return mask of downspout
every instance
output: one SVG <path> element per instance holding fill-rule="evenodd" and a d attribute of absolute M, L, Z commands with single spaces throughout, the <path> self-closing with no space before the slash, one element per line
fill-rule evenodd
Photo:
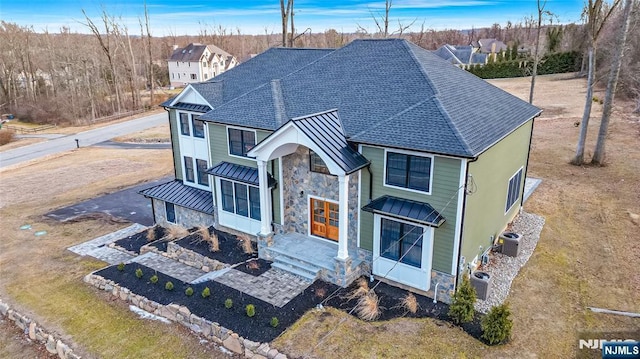
<path fill-rule="evenodd" d="M 373 184 L 373 177 L 372 173 L 370 169 L 370 163 L 366 168 L 369 174 L 369 191 L 368 202 L 366 203 L 370 203 L 372 200 L 372 194 L 373 188 L 372 190 Z"/>
<path fill-rule="evenodd" d="M 458 247 L 457 270 L 454 288 L 454 293 L 457 288 L 459 283 L 460 273 L 460 262 L 462 255 L 462 249 L 464 225 L 467 195 L 466 190 L 468 184 L 469 170 L 469 164 L 478 160 L 478 157 L 476 157 L 466 163 L 466 168 L 465 172 L 467 176 L 464 181 L 463 194 L 462 213 L 462 217 L 460 225 L 460 235 Z"/>
<path fill-rule="evenodd" d="M 175 159 L 175 152 L 173 148 L 174 145 L 172 140 L 172 155 L 174 171 L 174 180 L 177 179 L 177 171 Z M 170 115 L 170 110 L 166 107 L 164 107 L 165 111 L 167 111 L 169 123 L 170 131 L 170 135 L 174 134 L 173 133 L 173 126 Z M 155 215 L 154 217 L 154 222 L 155 220 Z"/>
<path fill-rule="evenodd" d="M 535 122 L 535 118 L 536 118 L 540 115 L 538 115 L 531 120 L 532 122 L 530 134 L 529 145 L 524 173 L 524 182 L 522 186 L 522 190 L 520 198 L 521 205 L 520 206 L 520 210 L 519 212 L 521 213 L 523 208 L 524 202 L 524 184 L 526 184 L 526 177 L 528 172 L 528 168 L 531 151 L 532 141 L 533 131 Z"/>

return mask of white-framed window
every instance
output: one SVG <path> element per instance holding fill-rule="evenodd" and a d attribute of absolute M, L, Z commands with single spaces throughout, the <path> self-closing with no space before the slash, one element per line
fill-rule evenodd
<path fill-rule="evenodd" d="M 176 220 L 175 207 L 173 203 L 165 202 L 165 213 L 167 222 L 174 223 L 176 223 Z"/>
<path fill-rule="evenodd" d="M 326 164 L 318 154 L 313 151 L 314 150 L 309 149 L 310 169 L 313 172 L 321 173 L 326 174 L 330 174 L 330 172 Z"/>
<path fill-rule="evenodd" d="M 203 138 L 205 137 L 204 128 L 204 121 L 197 119 L 200 117 L 196 115 L 192 115 L 192 119 L 193 135 L 194 137 Z"/>
<path fill-rule="evenodd" d="M 206 160 L 198 159 L 196 159 L 196 165 L 198 184 L 205 186 L 209 186 L 209 176 L 206 172 L 208 165 Z"/>
<path fill-rule="evenodd" d="M 247 153 L 256 145 L 256 130 L 247 130 L 238 128 L 228 127 L 227 128 L 228 144 L 229 154 L 234 156 L 247 157 Z"/>
<path fill-rule="evenodd" d="M 197 80 L 197 74 L 190 74 L 191 79 L 193 80 Z"/>
<path fill-rule="evenodd" d="M 190 136 L 190 135 L 189 114 L 187 113 L 180 112 L 179 114 L 179 118 L 181 134 L 186 136 Z"/>
<path fill-rule="evenodd" d="M 518 201 L 520 193 L 523 171 L 522 166 L 509 180 L 508 185 L 506 202 L 505 213 L 509 211 L 514 204 Z"/>
<path fill-rule="evenodd" d="M 380 255 L 385 258 L 396 261 L 419 268 L 421 267 L 422 259 L 422 245 L 423 227 L 397 221 L 391 219 L 382 217 L 380 220 Z"/>
<path fill-rule="evenodd" d="M 185 180 L 189 182 L 194 183 L 194 169 L 193 158 L 189 156 L 184 156 L 185 179 Z"/>
<path fill-rule="evenodd" d="M 406 151 L 394 150 L 385 150 L 385 166 L 384 185 L 427 194 L 431 194 L 433 165 L 434 160 L 432 156 L 420 155 Z"/>
<path fill-rule="evenodd" d="M 260 201 L 259 188 L 257 187 L 238 182 L 220 179 L 220 189 L 222 206 L 222 210 L 231 213 L 241 216 L 250 218 L 258 221 L 261 219 L 260 208 Z"/>

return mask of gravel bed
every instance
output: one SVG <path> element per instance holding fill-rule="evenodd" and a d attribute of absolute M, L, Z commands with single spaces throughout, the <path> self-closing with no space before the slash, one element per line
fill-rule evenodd
<path fill-rule="evenodd" d="M 492 283 L 491 291 L 487 300 L 477 300 L 475 304 L 475 309 L 482 313 L 487 313 L 491 307 L 504 303 L 509 293 L 512 282 L 520 270 L 527 262 L 535 249 L 545 222 L 544 218 L 540 216 L 526 212 L 522 212 L 513 223 L 509 231 L 515 232 L 522 235 L 520 246 L 520 253 L 518 257 L 512 257 L 493 252 L 490 255 L 490 259 L 489 264 L 479 269 L 490 274 Z"/>

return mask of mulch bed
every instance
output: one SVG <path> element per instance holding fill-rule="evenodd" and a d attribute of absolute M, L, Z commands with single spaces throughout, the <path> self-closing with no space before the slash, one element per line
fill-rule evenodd
<path fill-rule="evenodd" d="M 140 248 L 145 245 L 150 243 L 147 237 L 148 232 L 152 230 L 155 232 L 153 239 L 158 239 L 162 238 L 166 234 L 167 230 L 161 226 L 156 226 L 129 236 L 116 241 L 115 244 L 120 247 L 135 253 L 140 254 Z"/>
<path fill-rule="evenodd" d="M 236 270 L 249 274 L 253 276 L 259 276 L 270 269 L 272 262 L 262 259 L 252 259 L 252 260 L 240 264 L 233 268 Z"/>
<path fill-rule="evenodd" d="M 201 235 L 197 233 L 192 234 L 179 240 L 175 241 L 175 243 L 184 248 L 227 264 L 234 264 L 247 261 L 247 260 L 257 257 L 257 250 L 253 242 L 254 254 L 247 254 L 242 251 L 242 242 L 234 235 L 214 229 L 213 227 L 209 227 L 210 234 L 214 232 L 218 237 L 219 251 L 213 252 L 210 249 L 210 243 L 203 241 Z"/>
<path fill-rule="evenodd" d="M 191 285 L 195 293 L 191 297 L 185 296 L 185 290 L 189 285 L 174 278 L 161 273 L 157 273 L 152 269 L 136 263 L 126 265 L 123 271 L 118 271 L 117 266 L 111 266 L 95 273 L 113 281 L 135 293 L 162 304 L 176 303 L 188 307 L 192 313 L 217 323 L 229 329 L 250 340 L 262 342 L 270 342 L 302 316 L 305 312 L 314 307 L 324 299 L 319 295 L 327 295 L 339 288 L 335 285 L 321 281 L 316 281 L 303 292 L 282 308 L 277 307 L 229 287 L 213 281 Z M 256 313 L 254 317 L 248 317 L 245 312 L 246 304 L 254 304 Z M 211 296 L 207 298 L 202 298 L 201 293 L 206 286 L 210 288 Z M 225 308 L 224 303 L 228 297 L 233 301 L 233 307 L 229 309 Z M 168 291 L 164 289 L 167 281 L 171 281 L 174 285 L 174 290 Z M 275 328 L 270 325 L 271 317 L 277 317 L 279 325 Z M 155 285 L 148 280 L 153 274 L 157 274 L 159 280 Z M 141 268 L 144 274 L 139 280 L 135 275 L 136 268 Z"/>

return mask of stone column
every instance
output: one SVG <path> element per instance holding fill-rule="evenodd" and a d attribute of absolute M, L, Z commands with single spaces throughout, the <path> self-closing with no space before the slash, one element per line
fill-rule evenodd
<path fill-rule="evenodd" d="M 339 245 L 337 258 L 341 260 L 348 258 L 348 229 L 349 225 L 348 221 L 349 215 L 348 216 L 349 188 L 349 175 L 338 175 L 339 185 Z"/>
<path fill-rule="evenodd" d="M 268 236 L 272 232 L 271 227 L 271 197 L 268 184 L 268 178 L 266 161 L 259 160 L 257 161 L 258 167 L 259 180 L 260 202 L 261 224 L 261 228 L 260 235 L 264 236 Z"/>

